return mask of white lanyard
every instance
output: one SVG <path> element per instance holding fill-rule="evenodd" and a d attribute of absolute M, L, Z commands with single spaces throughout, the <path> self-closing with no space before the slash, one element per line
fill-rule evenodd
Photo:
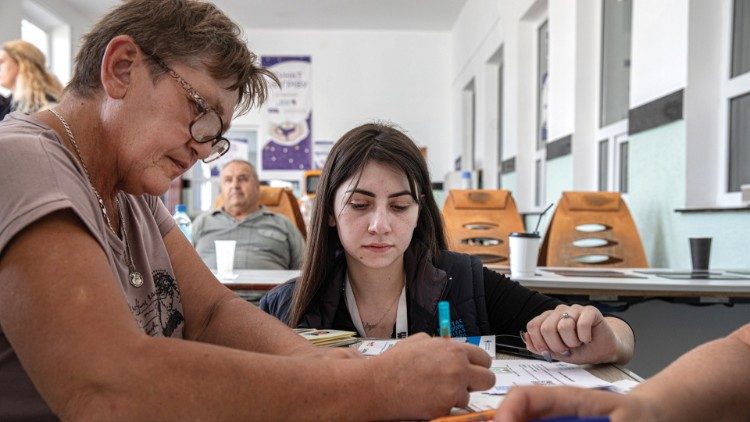
<path fill-rule="evenodd" d="M 347 308 L 354 324 L 361 337 L 366 337 L 366 336 L 353 292 L 347 274 L 345 281 L 345 286 L 346 302 Z M 396 338 L 404 338 L 408 336 L 408 320 L 405 287 L 404 286 L 400 295 L 397 311 L 396 320 Z"/>

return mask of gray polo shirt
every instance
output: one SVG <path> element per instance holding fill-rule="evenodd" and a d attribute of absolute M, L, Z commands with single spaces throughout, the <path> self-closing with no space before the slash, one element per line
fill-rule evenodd
<path fill-rule="evenodd" d="M 216 268 L 215 240 L 236 240 L 234 263 L 234 269 L 300 269 L 304 251 L 304 239 L 294 224 L 285 216 L 271 212 L 262 206 L 258 211 L 248 216 L 241 222 L 236 221 L 222 209 L 205 213 L 197 217 L 193 225 L 193 240 L 197 251 L 209 268 Z"/>

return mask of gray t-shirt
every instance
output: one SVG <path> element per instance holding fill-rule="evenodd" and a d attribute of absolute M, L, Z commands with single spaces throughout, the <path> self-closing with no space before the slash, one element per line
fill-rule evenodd
<path fill-rule="evenodd" d="M 211 268 L 216 268 L 215 240 L 236 240 L 234 263 L 234 269 L 300 269 L 304 251 L 304 239 L 295 225 L 285 216 L 270 211 L 263 206 L 259 210 L 249 215 L 242 222 L 237 222 L 223 210 L 212 211 L 199 215 L 193 224 L 192 233 L 196 249 L 206 264 Z"/>
<path fill-rule="evenodd" d="M 162 237 L 176 225 L 159 198 L 147 195 L 135 196 L 123 193 L 119 194 L 128 230 L 128 240 L 135 267 L 144 277 L 144 284 L 138 289 L 130 285 L 124 242 L 108 228 L 92 190 L 76 158 L 64 147 L 54 131 L 36 118 L 20 113 L 11 113 L 0 125 L 0 189 L 2 193 L 0 204 L 0 257 L 14 236 L 39 219 L 55 211 L 67 209 L 75 213 L 105 253 L 135 320 L 148 335 L 182 338 L 184 325 L 180 292 Z M 50 411 L 34 387 L 15 354 L 12 346 L 0 326 L 0 420 L 26 419 L 41 420 L 52 418 Z M 71 251 L 70 259 L 81 259 Z M 39 253 L 44 254 L 44 247 L 40 244 Z"/>

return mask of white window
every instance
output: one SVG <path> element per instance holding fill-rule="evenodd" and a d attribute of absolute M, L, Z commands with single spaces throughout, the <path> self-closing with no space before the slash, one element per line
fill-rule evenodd
<path fill-rule="evenodd" d="M 632 10 L 632 0 L 602 0 L 602 24 L 599 109 L 599 127 L 595 137 L 599 140 L 599 172 L 598 189 L 604 191 L 627 192 L 627 163 L 628 115 L 629 107 Z"/>
<path fill-rule="evenodd" d="M 503 157 L 503 143 L 504 139 L 503 135 L 504 119 L 504 66 L 501 59 L 500 65 L 498 69 L 498 87 L 497 92 L 498 96 L 497 107 L 498 108 L 497 115 L 497 167 L 498 171 L 497 184 L 497 188 L 502 188 L 502 177 L 501 177 Z"/>
<path fill-rule="evenodd" d="M 624 193 L 628 193 L 628 138 L 627 134 L 621 134 L 610 139 L 606 138 L 598 142 L 598 158 L 599 162 L 598 171 L 598 191 L 617 191 Z"/>
<path fill-rule="evenodd" d="M 39 26 L 26 19 L 22 19 L 21 24 L 21 38 L 37 47 L 44 55 L 47 60 L 47 65 L 50 65 L 50 35 L 43 29 Z"/>
<path fill-rule="evenodd" d="M 730 64 L 730 70 L 729 78 L 726 82 L 726 97 L 725 104 L 728 109 L 727 157 L 728 161 L 726 178 L 725 191 L 730 193 L 739 192 L 742 184 L 750 184 L 750 0 L 733 0 Z"/>
<path fill-rule="evenodd" d="M 546 145 L 548 141 L 548 131 L 549 71 L 549 30 L 548 21 L 544 20 L 538 28 L 536 41 L 537 51 L 537 70 L 536 81 L 537 103 L 536 136 L 535 171 L 534 206 L 541 207 L 545 201 L 545 189 Z"/>
<path fill-rule="evenodd" d="M 462 91 L 462 141 L 464 158 L 464 170 L 476 170 L 481 168 L 481 163 L 476 155 L 477 153 L 476 149 L 475 122 L 476 99 L 474 79 L 465 85 Z"/>
<path fill-rule="evenodd" d="M 72 67 L 72 43 L 71 27 L 51 9 L 48 9 L 42 5 L 32 1 L 23 1 L 23 18 L 21 22 L 21 38 L 33 44 L 43 52 L 46 58 L 47 68 L 65 85 L 69 79 Z"/>

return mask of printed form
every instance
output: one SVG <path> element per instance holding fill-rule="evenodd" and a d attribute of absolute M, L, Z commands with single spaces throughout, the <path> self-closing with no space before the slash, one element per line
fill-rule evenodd
<path fill-rule="evenodd" d="M 504 396 L 513 386 L 574 386 L 586 388 L 604 388 L 616 391 L 620 389 L 614 384 L 603 380 L 589 373 L 583 366 L 560 362 L 554 362 L 550 363 L 538 360 L 496 360 L 492 362 L 491 370 L 495 375 L 497 381 L 491 389 L 479 392 L 471 392 L 470 397 L 469 409 L 475 411 L 482 411 L 496 408 Z"/>

